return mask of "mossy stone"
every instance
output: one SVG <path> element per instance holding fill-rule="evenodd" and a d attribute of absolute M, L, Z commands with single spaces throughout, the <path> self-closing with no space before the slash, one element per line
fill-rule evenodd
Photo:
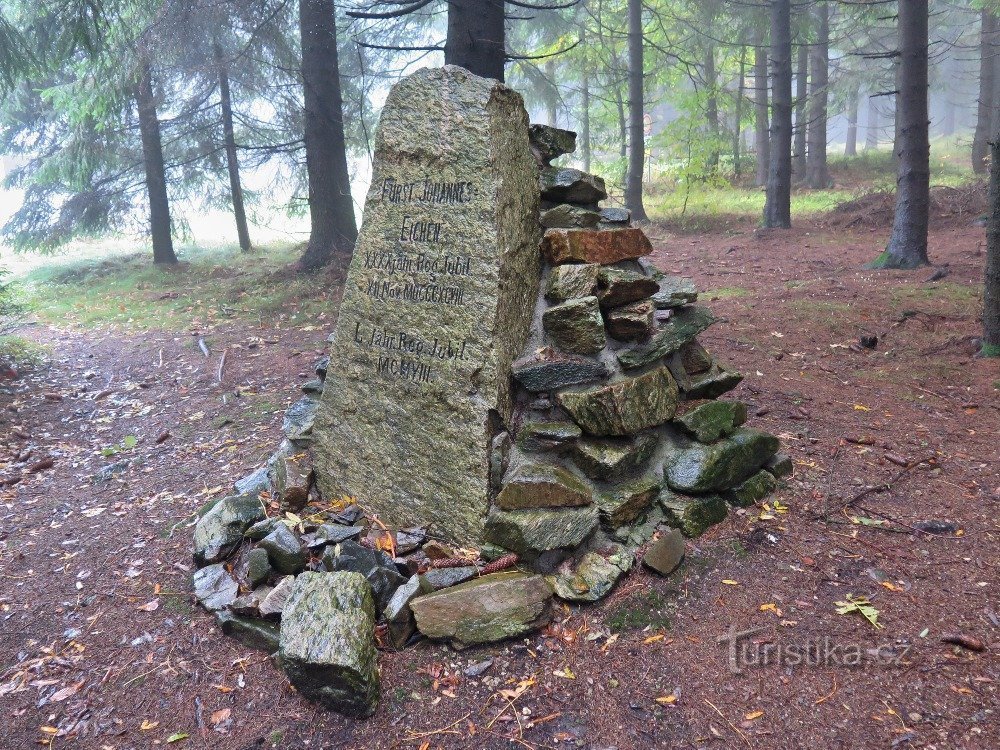
<path fill-rule="evenodd" d="M 572 422 L 561 421 L 557 422 L 532 422 L 522 425 L 517 435 L 517 445 L 520 450 L 528 452 L 561 452 L 569 448 L 582 434 L 581 428 Z"/>
<path fill-rule="evenodd" d="M 601 351 L 606 345 L 605 331 L 597 297 L 590 296 L 570 300 L 547 309 L 542 316 L 543 327 L 546 334 L 558 348 L 564 351 L 577 354 L 594 354 Z"/>
<path fill-rule="evenodd" d="M 548 508 L 589 505 L 592 501 L 593 490 L 587 483 L 563 467 L 543 462 L 525 461 L 513 468 L 505 479 L 503 486 L 496 499 L 497 506 L 504 510 L 520 510 L 534 508 Z"/>
<path fill-rule="evenodd" d="M 734 487 L 758 471 L 771 456 L 778 450 L 779 442 L 775 436 L 752 429 L 741 428 L 725 439 L 709 445 L 697 443 L 670 453 L 664 466 L 664 476 L 669 487 L 679 492 L 698 494 L 716 492 Z"/>
<path fill-rule="evenodd" d="M 545 294 L 546 299 L 554 303 L 558 303 L 575 298 L 595 296 L 600 266 L 592 263 L 573 263 L 553 267 L 548 277 Z"/>
<path fill-rule="evenodd" d="M 562 392 L 556 397 L 559 403 L 585 432 L 599 437 L 630 435 L 661 424 L 672 418 L 676 410 L 679 396 L 676 383 L 665 366 L 634 377 L 626 377 L 616 382 L 589 388 Z"/>
<path fill-rule="evenodd" d="M 739 507 L 748 507 L 761 500 L 777 488 L 777 481 L 772 474 L 765 470 L 761 470 L 732 489 L 724 493 L 726 500 L 732 505 Z"/>
<path fill-rule="evenodd" d="M 672 527 L 679 528 L 686 537 L 698 537 L 712 526 L 724 520 L 728 512 L 727 505 L 722 496 L 715 494 L 691 497 L 675 493 L 665 487 L 659 495 L 659 503 L 665 514 L 665 523 Z"/>
<path fill-rule="evenodd" d="M 607 555 L 592 551 L 584 553 L 576 563 L 567 571 L 545 576 L 557 597 L 566 601 L 586 603 L 598 601 L 609 594 L 618 580 L 631 569 L 634 560 L 632 552 L 619 545 L 613 545 L 614 551 Z"/>
<path fill-rule="evenodd" d="M 538 509 L 507 511 L 495 508 L 488 513 L 485 529 L 485 540 L 523 556 L 535 556 L 542 552 L 558 549 L 575 548 L 594 531 L 598 523 L 598 510 L 594 505 L 583 507 L 551 509 Z"/>
<path fill-rule="evenodd" d="M 702 443 L 712 443 L 731 434 L 747 420 L 747 404 L 737 401 L 708 401 L 674 418 L 673 423 L 677 425 L 687 434 Z"/>
<path fill-rule="evenodd" d="M 661 275 L 658 279 L 658 291 L 651 297 L 657 309 L 670 309 L 693 303 L 697 300 L 698 294 L 696 287 L 691 280 L 677 276 Z"/>
<path fill-rule="evenodd" d="M 660 324 L 647 344 L 624 350 L 618 354 L 619 363 L 627 370 L 646 366 L 676 351 L 712 325 L 716 319 L 709 309 L 701 306 L 691 306 L 678 309 L 670 319 Z"/>
<path fill-rule="evenodd" d="M 570 458 L 589 478 L 607 481 L 619 478 L 636 470 L 650 458 L 656 447 L 657 439 L 653 433 L 644 433 L 631 438 L 581 438 L 571 447 Z"/>
<path fill-rule="evenodd" d="M 617 307 L 649 298 L 658 288 L 657 282 L 639 272 L 626 269 L 611 267 L 601 267 L 598 278 L 598 296 L 602 308 L 610 308 Z"/>
<path fill-rule="evenodd" d="M 641 515 L 650 505 L 660 492 L 661 483 L 653 478 L 640 478 L 623 484 L 601 494 L 598 499 L 598 504 L 602 521 L 611 528 L 615 528 L 633 521 Z"/>

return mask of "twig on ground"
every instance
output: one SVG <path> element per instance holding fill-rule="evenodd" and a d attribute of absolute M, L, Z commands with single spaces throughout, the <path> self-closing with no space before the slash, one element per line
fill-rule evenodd
<path fill-rule="evenodd" d="M 713 703 L 706 698 L 702 700 L 713 709 L 743 740 L 749 747 L 753 747 L 753 746 L 748 737 L 725 716 Z"/>

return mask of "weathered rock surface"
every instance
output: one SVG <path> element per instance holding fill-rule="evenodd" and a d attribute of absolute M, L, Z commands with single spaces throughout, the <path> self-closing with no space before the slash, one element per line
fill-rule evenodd
<path fill-rule="evenodd" d="M 569 299 L 592 296 L 596 294 L 600 266 L 592 263 L 569 263 L 552 268 L 547 281 L 545 296 L 548 301 L 555 303 L 563 302 Z"/>
<path fill-rule="evenodd" d="M 584 207 L 567 204 L 560 204 L 542 211 L 539 218 L 541 225 L 545 228 L 597 228 L 602 216 L 597 212 Z"/>
<path fill-rule="evenodd" d="M 752 429 L 740 428 L 730 437 L 710 445 L 696 443 L 685 449 L 678 450 L 669 456 L 664 466 L 666 483 L 673 489 L 680 492 L 699 493 L 716 492 L 734 487 L 758 471 L 771 456 L 778 450 L 779 442 L 775 436 Z"/>
<path fill-rule="evenodd" d="M 733 389 L 743 380 L 743 375 L 739 373 L 722 367 L 715 364 L 708 372 L 685 379 L 683 390 L 689 399 L 706 399 L 717 398 Z"/>
<path fill-rule="evenodd" d="M 792 460 L 787 454 L 781 453 L 777 453 L 765 463 L 764 468 L 772 474 L 775 478 L 780 479 L 792 475 L 794 469 Z"/>
<path fill-rule="evenodd" d="M 642 562 L 648 568 L 663 576 L 668 576 L 680 566 L 685 554 L 685 544 L 684 537 L 680 529 L 674 528 L 664 534 L 649 547 L 643 556 Z"/>
<path fill-rule="evenodd" d="M 318 573 L 307 572 L 298 576 L 283 613 L 280 631 L 279 654 L 282 667 L 293 685 L 304 697 L 318 701 L 329 709 L 352 716 L 366 717 L 375 711 L 379 695 L 379 676 L 374 638 L 375 610 L 369 586 L 361 575 L 354 573 Z"/>
<path fill-rule="evenodd" d="M 497 506 L 504 510 L 518 510 L 536 508 L 548 508 L 589 505 L 592 501 L 593 491 L 586 482 L 566 469 L 551 463 L 524 461 L 509 472 L 502 489 L 496 499 Z"/>
<path fill-rule="evenodd" d="M 250 474 L 237 481 L 234 485 L 235 492 L 239 495 L 259 495 L 259 493 L 266 491 L 271 491 L 270 481 L 267 466 L 261 466 Z"/>
<path fill-rule="evenodd" d="M 610 527 L 617 527 L 635 520 L 649 507 L 659 494 L 661 483 L 653 478 L 642 478 L 622 484 L 600 495 L 598 503 L 602 520 Z"/>
<path fill-rule="evenodd" d="M 306 395 L 291 405 L 286 411 L 283 418 L 282 429 L 287 439 L 291 441 L 298 447 L 307 447 L 311 441 L 315 417 L 319 402 L 315 396 Z"/>
<path fill-rule="evenodd" d="M 548 166 L 552 160 L 560 156 L 575 152 L 577 134 L 573 131 L 553 127 L 548 125 L 532 124 L 529 128 L 529 139 L 532 151 L 541 166 Z"/>
<path fill-rule="evenodd" d="M 194 559 L 200 566 L 224 559 L 243 539 L 243 535 L 247 528 L 264 517 L 264 509 L 257 495 L 235 495 L 224 498 L 214 505 L 196 524 L 193 537 Z"/>
<path fill-rule="evenodd" d="M 645 300 L 605 311 L 605 320 L 607 333 L 613 338 L 622 341 L 643 341 L 648 339 L 653 329 L 654 319 L 654 309 L 651 301 Z"/>
<path fill-rule="evenodd" d="M 725 501 L 721 496 L 716 494 L 693 497 L 677 494 L 665 488 L 661 492 L 658 500 L 666 516 L 665 521 L 668 525 L 680 529 L 686 537 L 698 537 L 709 528 L 725 519 L 728 509 Z"/>
<path fill-rule="evenodd" d="M 527 116 L 520 95 L 503 85 L 454 66 L 421 70 L 396 83 L 384 104 L 376 137 L 373 172 L 363 224 L 345 285 L 327 378 L 313 432 L 316 467 L 323 496 L 352 495 L 392 526 L 424 525 L 465 544 L 479 540 L 490 495 L 488 461 L 495 417 L 507 424 L 511 414 L 510 365 L 527 343 L 540 278 L 537 167 L 528 142 Z"/>
<path fill-rule="evenodd" d="M 571 168 L 549 167 L 541 168 L 539 175 L 539 186 L 541 199 L 555 203 L 570 203 L 586 205 L 593 205 L 607 197 L 605 182 L 602 178 Z"/>
<path fill-rule="evenodd" d="M 461 647 L 494 642 L 521 635 L 544 625 L 551 619 L 551 604 L 552 592 L 542 576 L 513 572 L 506 572 L 490 575 L 418 598 L 411 605 L 420 632 L 430 638 L 448 640 L 454 645 Z"/>
<path fill-rule="evenodd" d="M 390 599 L 384 611 L 383 616 L 387 626 L 390 645 L 397 650 L 402 649 L 416 631 L 416 625 L 410 605 L 418 597 L 430 593 L 434 590 L 432 585 L 421 575 L 414 575 L 404 584 L 398 588 Z"/>
<path fill-rule="evenodd" d="M 550 550 L 577 547 L 598 525 L 598 511 L 594 505 L 578 508 L 544 509 L 509 511 L 494 509 L 488 514 L 485 532 L 485 540 L 524 556 L 530 556 Z"/>
<path fill-rule="evenodd" d="M 268 553 L 266 549 L 258 548 L 251 550 L 248 556 L 247 571 L 247 579 L 251 586 L 255 587 L 267 580 L 273 571 L 270 562 Z"/>
<path fill-rule="evenodd" d="M 712 443 L 721 438 L 729 436 L 740 426 L 745 423 L 747 416 L 746 404 L 736 401 L 708 401 L 676 417 L 674 421 L 685 433 L 702 443 Z"/>
<path fill-rule="evenodd" d="M 658 278 L 658 290 L 653 296 L 654 303 L 658 309 L 670 309 L 693 303 L 697 300 L 698 292 L 693 282 L 689 279 L 680 277 L 663 275 Z"/>
<path fill-rule="evenodd" d="M 528 390 L 534 392 L 550 392 L 566 386 L 582 384 L 602 379 L 608 375 L 607 367 L 598 360 L 563 354 L 558 354 L 549 349 L 540 353 L 520 359 L 513 364 L 513 376 Z"/>
<path fill-rule="evenodd" d="M 294 585 L 295 577 L 289 575 L 281 578 L 275 586 L 264 596 L 259 605 L 259 609 L 261 616 L 279 618 L 282 614 Z"/>
<path fill-rule="evenodd" d="M 626 269 L 610 267 L 605 267 L 600 269 L 598 280 L 598 297 L 602 308 L 613 308 L 646 299 L 658 290 L 658 285 L 656 281 L 638 272 Z"/>
<path fill-rule="evenodd" d="M 617 358 L 624 369 L 631 369 L 646 366 L 677 350 L 683 345 L 715 323 L 715 317 L 706 307 L 691 306 L 677 310 L 669 320 L 662 323 L 647 344 L 622 351 Z"/>
<path fill-rule="evenodd" d="M 602 350 L 606 344 L 604 325 L 597 297 L 591 296 L 571 300 L 547 309 L 542 316 L 544 330 L 560 350 L 577 354 L 594 354 Z"/>
<path fill-rule="evenodd" d="M 629 229 L 615 230 L 550 229 L 545 232 L 542 247 L 542 251 L 550 265 L 558 265 L 571 262 L 584 263 L 594 263 L 606 265 L 625 260 L 635 259 L 652 253 L 652 246 L 645 234 L 640 229 Z"/>
<path fill-rule="evenodd" d="M 425 575 L 426 580 L 433 590 L 438 590 L 454 586 L 477 577 L 479 570 L 475 565 L 466 566 L 432 569 L 428 571 Z"/>
<path fill-rule="evenodd" d="M 621 207 L 606 207 L 601 209 L 600 213 L 601 221 L 608 224 L 629 224 L 631 217 L 631 213 L 629 209 Z"/>
<path fill-rule="evenodd" d="M 275 653 L 279 647 L 279 628 L 277 624 L 250 617 L 241 616 L 223 610 L 216 612 L 216 617 L 224 634 L 233 638 L 245 646 L 264 651 L 270 654 Z"/>
<path fill-rule="evenodd" d="M 715 363 L 712 357 L 697 340 L 692 340 L 682 346 L 678 351 L 679 360 L 683 367 L 686 375 L 691 376 L 708 372 Z"/>
<path fill-rule="evenodd" d="M 322 524 L 309 537 L 307 541 L 310 548 L 317 548 L 332 544 L 337 544 L 344 541 L 351 540 L 356 541 L 364 531 L 364 527 L 358 526 L 346 526 L 339 524 Z"/>
<path fill-rule="evenodd" d="M 748 507 L 763 499 L 777 488 L 777 481 L 771 473 L 763 469 L 729 491 L 724 492 L 724 496 L 731 505 L 742 507 Z"/>
<path fill-rule="evenodd" d="M 271 516 L 263 519 L 253 524 L 244 532 L 244 536 L 247 540 L 254 541 L 259 541 L 273 532 L 276 527 L 282 524 L 281 518 L 275 516 Z"/>
<path fill-rule="evenodd" d="M 609 594 L 620 577 L 631 569 L 633 562 L 633 554 L 619 545 L 614 545 L 614 551 L 606 555 L 591 551 L 584 553 L 576 564 L 566 571 L 561 571 L 546 577 L 556 596 L 563 600 L 577 602 L 592 602 L 600 600 Z"/>
<path fill-rule="evenodd" d="M 657 442 L 655 435 L 646 432 L 633 438 L 618 438 L 598 439 L 584 438 L 577 441 L 574 445 L 570 455 L 574 463 L 590 478 L 605 481 L 619 478 L 636 470 L 649 459 L 655 449 Z"/>
<path fill-rule="evenodd" d="M 369 584 L 378 611 L 383 611 L 397 588 L 407 580 L 398 571 L 391 557 L 382 551 L 369 549 L 351 541 L 346 541 L 327 548 L 321 560 L 324 567 L 329 571 L 356 572 L 363 576 Z"/>
<path fill-rule="evenodd" d="M 678 403 L 678 387 L 666 367 L 659 367 L 639 376 L 626 378 L 610 384 L 560 393 L 556 398 L 575 422 L 587 433 L 597 436 L 625 436 L 664 423 L 673 417 Z"/>
<path fill-rule="evenodd" d="M 202 606 L 211 611 L 219 610 L 229 606 L 237 597 L 239 589 L 237 581 L 231 576 L 222 563 L 205 566 L 194 573 L 193 579 L 195 596 Z"/>
<path fill-rule="evenodd" d="M 272 565 L 279 573 L 288 574 L 294 574 L 304 569 L 308 558 L 304 551 L 298 538 L 285 523 L 279 523 L 272 532 L 258 543 L 258 547 L 266 550 Z"/>
<path fill-rule="evenodd" d="M 582 434 L 581 428 L 572 422 L 564 421 L 555 422 L 530 422 L 523 425 L 519 431 L 517 441 L 518 448 L 523 451 L 530 452 L 549 452 L 560 453 L 571 447 Z"/>

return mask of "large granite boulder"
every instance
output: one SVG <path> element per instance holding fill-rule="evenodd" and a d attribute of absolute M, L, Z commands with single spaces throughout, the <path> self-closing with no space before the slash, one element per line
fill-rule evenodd
<path fill-rule="evenodd" d="M 194 530 L 193 541 L 194 558 L 198 565 L 205 565 L 217 562 L 228 556 L 241 543 L 245 531 L 253 524 L 263 519 L 265 515 L 263 504 L 255 493 L 251 495 L 234 495 L 223 498 L 198 520 Z"/>
<path fill-rule="evenodd" d="M 379 697 L 379 676 L 374 636 L 375 610 L 370 588 L 363 576 L 352 572 L 324 573 L 306 572 L 297 577 L 284 609 L 280 629 L 279 651 L 280 663 L 295 688 L 305 697 L 319 702 L 329 709 L 351 716 L 364 717 L 374 713 Z"/>
<path fill-rule="evenodd" d="M 489 575 L 418 598 L 410 603 L 420 632 L 429 638 L 449 640 L 454 646 L 461 647 L 498 641 L 524 634 L 548 623 L 551 618 L 552 591 L 542 576 L 513 572 L 506 572 Z"/>

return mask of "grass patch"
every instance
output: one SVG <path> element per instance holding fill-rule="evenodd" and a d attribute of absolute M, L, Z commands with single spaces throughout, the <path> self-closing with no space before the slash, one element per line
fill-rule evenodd
<path fill-rule="evenodd" d="M 330 284 L 321 278 L 291 274 L 287 268 L 298 256 L 298 248 L 291 244 L 271 247 L 251 256 L 242 255 L 237 248 L 185 248 L 179 267 L 154 267 L 147 253 L 52 261 L 27 272 L 22 279 L 23 297 L 36 315 L 44 321 L 63 324 L 70 322 L 85 327 L 112 325 L 134 330 L 185 330 L 193 326 L 207 327 L 228 319 L 248 319 L 263 324 L 300 323 L 324 318 L 332 307 Z"/>
<path fill-rule="evenodd" d="M 605 622 L 610 630 L 615 633 L 627 630 L 642 630 L 648 627 L 655 629 L 669 629 L 671 625 L 669 616 L 671 612 L 671 606 L 668 600 L 656 590 L 650 590 L 643 592 L 639 592 L 629 597 L 609 612 Z"/>
<path fill-rule="evenodd" d="M 982 288 L 951 282 L 939 282 L 932 285 L 902 285 L 891 290 L 889 305 L 893 310 L 901 313 L 905 311 L 924 312 L 952 317 L 977 316 L 982 303 Z"/>
<path fill-rule="evenodd" d="M 711 300 L 719 299 L 736 298 L 744 297 L 750 295 L 751 291 L 745 288 L 739 287 L 724 287 L 716 289 L 704 291 L 703 296 Z"/>
<path fill-rule="evenodd" d="M 20 370 L 37 368 L 44 365 L 50 354 L 50 349 L 20 336 L 12 335 L 0 335 L 0 363 Z"/>

